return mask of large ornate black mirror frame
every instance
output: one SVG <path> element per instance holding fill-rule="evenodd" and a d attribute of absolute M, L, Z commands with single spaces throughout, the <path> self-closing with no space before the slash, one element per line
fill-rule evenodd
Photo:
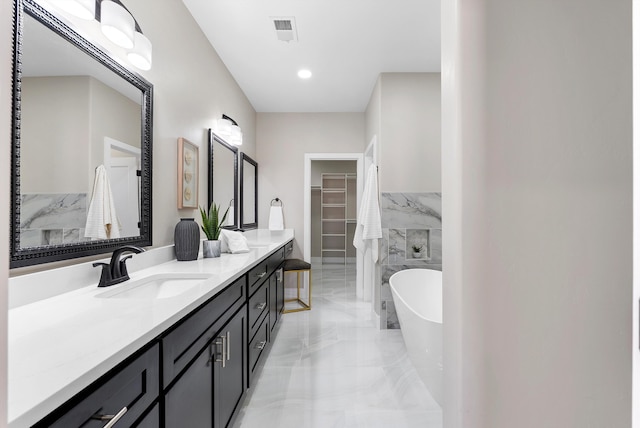
<path fill-rule="evenodd" d="M 244 153 L 241 153 L 240 174 L 240 229 L 254 229 L 258 227 L 258 163 L 250 157 Z M 253 183 L 248 183 L 250 187 L 253 184 L 253 200 L 251 201 L 253 206 L 245 206 L 245 194 L 251 196 L 245 188 L 245 182 L 244 171 L 249 165 L 253 167 L 254 171 L 253 179 Z"/>
<path fill-rule="evenodd" d="M 214 189 L 218 184 L 216 180 L 233 180 L 233 188 L 231 193 L 233 196 L 229 201 L 229 207 L 234 209 L 229 211 L 232 216 L 232 224 L 227 224 L 222 228 L 233 230 L 237 229 L 238 223 L 238 148 L 228 143 L 223 139 L 214 133 L 212 129 L 209 129 L 209 145 L 208 168 L 208 207 L 214 202 L 216 197 Z M 216 147 L 233 152 L 233 177 L 221 177 L 219 173 L 216 178 L 215 162 L 217 150 Z M 227 209 L 227 200 L 217 200 L 216 204 L 222 204 L 221 208 L 223 212 Z"/>
<path fill-rule="evenodd" d="M 11 184 L 12 188 L 10 250 L 11 254 L 10 267 L 20 267 L 111 252 L 116 248 L 125 245 L 149 246 L 152 242 L 152 209 L 151 205 L 152 183 L 152 110 L 153 86 L 140 76 L 120 64 L 99 48 L 85 39 L 33 0 L 15 0 L 13 76 L 12 166 Z M 142 95 L 142 108 L 140 192 L 140 235 L 131 237 L 90 241 L 80 243 L 21 248 L 20 225 L 21 199 L 20 182 L 21 100 L 22 50 L 24 31 L 24 13 L 29 15 L 86 53 L 94 60 L 115 73 L 140 90 Z"/>

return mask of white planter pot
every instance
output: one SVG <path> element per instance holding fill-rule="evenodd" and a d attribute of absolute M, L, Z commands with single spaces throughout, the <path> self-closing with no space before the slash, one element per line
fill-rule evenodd
<path fill-rule="evenodd" d="M 213 258 L 220 257 L 221 253 L 221 241 L 217 240 L 204 240 L 203 243 L 203 258 Z"/>

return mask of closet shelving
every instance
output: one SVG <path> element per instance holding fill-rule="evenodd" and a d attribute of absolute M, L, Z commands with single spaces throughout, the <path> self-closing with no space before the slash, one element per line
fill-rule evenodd
<path fill-rule="evenodd" d="M 347 263 L 347 247 L 352 244 L 348 242 L 349 230 L 355 228 L 356 217 L 355 212 L 355 199 L 347 196 L 353 191 L 355 195 L 355 174 L 337 173 L 322 173 L 321 178 L 321 250 L 323 263 Z"/>

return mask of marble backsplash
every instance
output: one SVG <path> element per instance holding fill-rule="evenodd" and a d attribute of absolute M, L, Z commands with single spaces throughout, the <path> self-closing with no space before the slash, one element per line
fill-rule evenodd
<path fill-rule="evenodd" d="M 381 193 L 381 215 L 383 234 L 380 257 L 381 270 L 380 313 L 381 329 L 396 329 L 400 327 L 389 284 L 389 278 L 397 271 L 414 268 L 442 269 L 442 212 L 441 193 Z M 414 254 L 412 246 L 421 247 L 421 251 Z"/>
<path fill-rule="evenodd" d="M 84 241 L 84 231 L 87 215 L 87 201 L 88 195 L 84 193 L 70 193 L 52 194 L 30 193 L 21 195 L 20 233 L 21 239 L 21 248 L 49 245 L 56 245 Z"/>

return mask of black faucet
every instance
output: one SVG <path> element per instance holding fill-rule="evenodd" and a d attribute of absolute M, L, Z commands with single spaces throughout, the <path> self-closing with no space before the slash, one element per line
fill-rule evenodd
<path fill-rule="evenodd" d="M 93 267 L 102 266 L 102 271 L 98 287 L 105 287 L 117 284 L 128 280 L 129 277 L 126 266 L 126 260 L 133 257 L 131 255 L 121 258 L 123 254 L 128 252 L 139 253 L 146 251 L 144 249 L 134 246 L 124 246 L 114 250 L 109 264 L 100 262 L 93 263 Z"/>

